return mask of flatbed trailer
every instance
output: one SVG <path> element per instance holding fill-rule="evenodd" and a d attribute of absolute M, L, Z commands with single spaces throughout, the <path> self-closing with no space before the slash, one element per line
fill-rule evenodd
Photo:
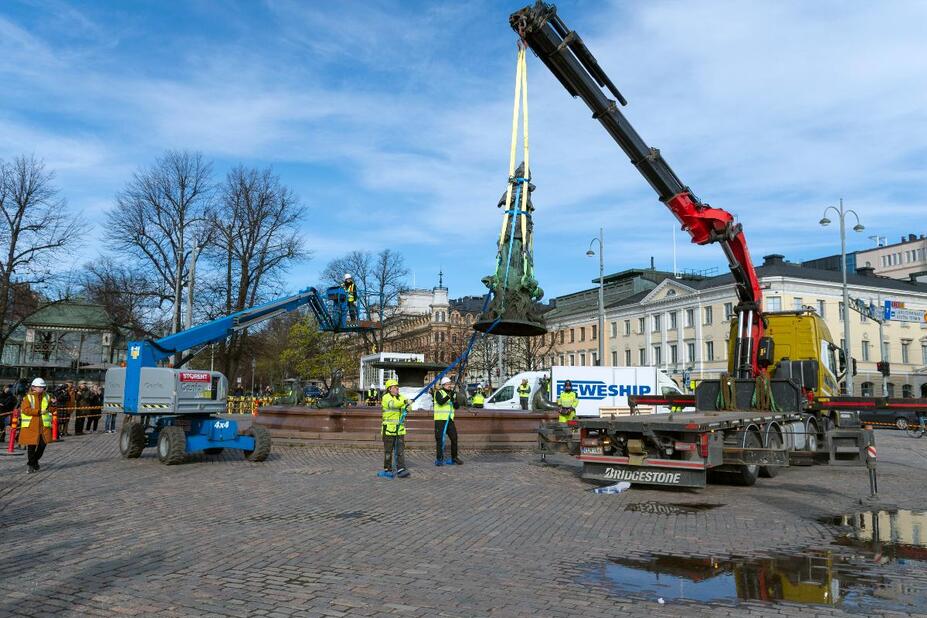
<path fill-rule="evenodd" d="M 873 443 L 872 433 L 861 427 L 855 409 L 812 409 L 796 384 L 788 380 L 771 380 L 776 403 L 775 410 L 750 410 L 753 381 L 736 381 L 736 410 L 715 409 L 721 382 L 705 380 L 693 396 L 639 396 L 631 399 L 632 406 L 649 405 L 696 406 L 696 412 L 676 412 L 578 420 L 579 460 L 583 463 L 583 479 L 605 482 L 627 481 L 636 484 L 697 488 L 705 487 L 711 476 L 743 485 L 753 485 L 759 476 L 774 477 L 783 466 L 820 464 L 861 465 L 866 464 L 866 447 Z"/>

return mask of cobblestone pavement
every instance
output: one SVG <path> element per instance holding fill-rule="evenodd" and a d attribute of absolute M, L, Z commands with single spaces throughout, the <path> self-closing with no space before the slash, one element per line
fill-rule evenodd
<path fill-rule="evenodd" d="M 691 557 L 766 556 L 786 551 L 845 550 L 832 544 L 836 529 L 816 521 L 819 517 L 873 508 L 858 501 L 869 492 L 864 469 L 825 467 L 790 469 L 751 488 L 712 486 L 698 493 L 634 489 L 619 495 L 595 495 L 577 477 L 576 467 L 542 465 L 533 454 L 467 454 L 465 466 L 434 468 L 427 451 L 410 452 L 410 480 L 376 479 L 380 453 L 362 450 L 278 447 L 264 464 L 246 462 L 235 452 L 196 457 L 188 465 L 161 466 L 151 448 L 138 461 L 119 458 L 115 435 L 96 434 L 68 438 L 48 448 L 39 474 L 26 475 L 24 457 L 0 456 L 0 615 L 329 616 L 610 616 L 626 614 L 671 616 L 836 615 L 845 609 L 866 614 L 881 613 L 881 606 L 855 602 L 842 608 L 734 600 L 710 603 L 669 600 L 659 605 L 653 594 L 616 589 L 606 577 L 608 558 L 660 554 Z M 913 509 L 926 508 L 927 439 L 914 440 L 893 432 L 879 432 L 881 504 Z M 896 562 L 880 568 L 874 578 L 888 583 L 876 601 L 911 611 L 926 611 L 927 569 L 919 562 Z M 674 515 L 625 511 L 628 504 L 717 503 L 716 509 Z"/>

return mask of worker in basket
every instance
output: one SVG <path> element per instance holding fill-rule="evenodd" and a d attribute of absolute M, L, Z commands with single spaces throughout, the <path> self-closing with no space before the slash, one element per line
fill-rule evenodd
<path fill-rule="evenodd" d="M 578 404 L 578 397 L 575 391 L 573 391 L 571 381 L 567 380 L 564 385 L 564 389 L 557 398 L 557 404 L 560 409 L 558 419 L 558 423 L 567 423 L 575 418 L 576 414 L 576 408 Z"/>
<path fill-rule="evenodd" d="M 343 282 L 342 286 L 346 292 L 347 296 L 347 302 L 350 321 L 356 322 L 358 318 L 356 302 L 357 291 L 356 286 L 350 273 L 344 273 Z"/>
<path fill-rule="evenodd" d="M 382 434 L 384 445 L 384 467 L 383 474 L 392 478 L 395 463 L 396 476 L 400 478 L 407 478 L 411 474 L 405 469 L 404 456 L 404 437 L 406 433 L 406 428 L 404 422 L 404 415 L 411 406 L 411 401 L 399 393 L 399 388 L 397 380 L 388 380 L 385 385 L 387 391 L 382 400 Z"/>

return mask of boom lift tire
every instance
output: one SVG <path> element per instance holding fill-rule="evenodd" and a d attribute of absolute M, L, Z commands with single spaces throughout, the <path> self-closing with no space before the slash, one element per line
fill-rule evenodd
<path fill-rule="evenodd" d="M 250 426 L 244 433 L 253 437 L 255 441 L 255 448 L 253 451 L 243 450 L 245 459 L 256 462 L 261 462 L 266 460 L 270 453 L 271 447 L 271 437 L 269 432 L 266 428 L 258 426 Z"/>
<path fill-rule="evenodd" d="M 123 458 L 138 458 L 147 444 L 147 439 L 144 426 L 138 422 L 132 421 L 127 417 L 121 429 L 119 440 L 119 449 Z"/>
<path fill-rule="evenodd" d="M 732 479 L 735 484 L 743 486 L 753 486 L 756 482 L 760 469 L 760 465 L 746 465 L 740 466 L 737 471 L 732 474 Z M 749 449 L 762 448 L 761 440 L 755 432 L 751 431 L 745 435 L 743 447 Z"/>
<path fill-rule="evenodd" d="M 212 448 L 207 448 L 202 451 L 206 454 L 212 455 L 221 453 L 225 450 L 224 449 L 223 447 L 214 447 Z"/>
<path fill-rule="evenodd" d="M 902 417 L 898 417 L 895 422 L 896 429 L 904 431 L 908 428 L 908 422 L 906 418 Z"/>
<path fill-rule="evenodd" d="M 158 457 L 161 463 L 168 465 L 175 465 L 183 462 L 186 454 L 186 437 L 182 428 L 173 426 L 169 426 L 163 428 L 160 432 L 157 445 L 158 453 Z"/>
<path fill-rule="evenodd" d="M 783 441 L 779 431 L 775 429 L 770 429 L 768 436 L 768 443 L 765 448 L 777 450 L 783 448 Z M 761 466 L 759 470 L 759 476 L 766 478 L 773 478 L 777 476 L 781 470 L 776 466 Z"/>

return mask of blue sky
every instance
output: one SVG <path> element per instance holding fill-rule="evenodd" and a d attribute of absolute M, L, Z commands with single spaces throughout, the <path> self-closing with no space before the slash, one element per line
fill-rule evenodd
<path fill-rule="evenodd" d="M 328 260 L 354 249 L 394 248 L 404 254 L 419 286 L 432 286 L 441 268 L 453 296 L 483 293 L 479 279 L 491 271 L 500 215 L 495 205 L 506 179 L 516 41 L 506 19 L 522 2 L 302 2 L 298 1 L 74 2 L 8 0 L 0 6 L 0 158 L 31 152 L 46 160 L 70 206 L 83 213 L 91 232 L 83 261 L 98 253 L 103 215 L 133 172 L 169 148 L 200 150 L 215 163 L 218 178 L 232 165 L 272 166 L 309 209 L 304 235 L 315 257 L 291 271 L 292 288 L 314 283 Z M 841 198 L 859 213 L 868 230 L 849 239 L 850 249 L 872 246 L 867 236 L 925 232 L 927 181 L 927 2 L 591 2 L 559 2 L 560 16 L 580 34 L 630 103 L 624 111 L 646 141 L 660 149 L 679 176 L 705 201 L 733 212 L 743 224 L 755 259 L 775 251 L 795 260 L 838 252 L 837 231 L 817 224 L 825 207 Z M 606 229 L 606 271 L 645 266 L 653 255 L 659 268 L 671 268 L 673 219 L 580 101 L 571 99 L 536 58 L 528 56 L 538 280 L 550 296 L 588 287 L 598 263 L 584 254 L 600 225 Z M 691 246 L 681 231 L 676 239 L 679 268 L 725 267 L 720 248 Z"/>

